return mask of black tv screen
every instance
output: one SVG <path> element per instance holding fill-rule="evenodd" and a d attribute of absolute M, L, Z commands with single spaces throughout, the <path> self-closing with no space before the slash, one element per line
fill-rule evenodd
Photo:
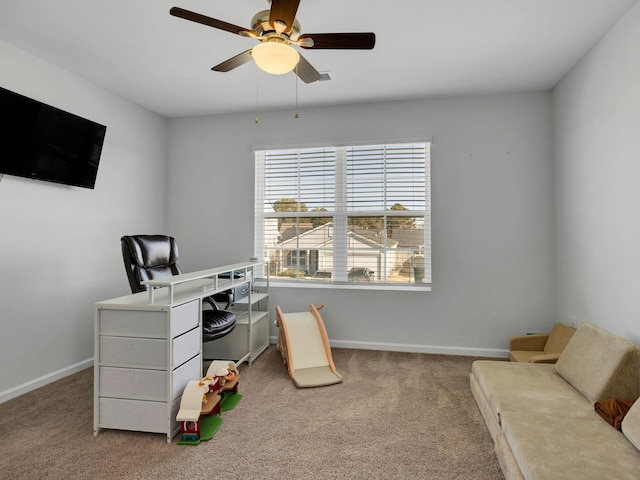
<path fill-rule="evenodd" d="M 88 188 L 94 188 L 106 130 L 105 126 L 0 87 L 0 173 Z"/>

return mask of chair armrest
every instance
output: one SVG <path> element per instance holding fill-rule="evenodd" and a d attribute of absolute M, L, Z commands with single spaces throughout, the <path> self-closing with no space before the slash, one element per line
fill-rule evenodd
<path fill-rule="evenodd" d="M 205 297 L 202 299 L 203 303 L 203 308 L 204 306 L 204 304 L 208 304 L 211 308 L 209 309 L 214 310 L 220 310 L 219 306 L 216 304 L 213 298 L 209 296 L 210 297 Z"/>
<path fill-rule="evenodd" d="M 529 359 L 529 363 L 542 363 L 555 364 L 559 358 L 560 354 L 558 353 L 549 353 L 551 354 L 546 354 L 536 355 L 532 357 Z"/>
<path fill-rule="evenodd" d="M 521 336 L 515 336 L 510 339 L 510 351 L 543 351 L 549 335 L 546 332 L 541 334 L 537 334 Z"/>
<path fill-rule="evenodd" d="M 234 289 L 231 289 L 215 294 L 212 297 L 214 302 L 226 302 L 225 310 L 228 310 L 234 301 Z"/>

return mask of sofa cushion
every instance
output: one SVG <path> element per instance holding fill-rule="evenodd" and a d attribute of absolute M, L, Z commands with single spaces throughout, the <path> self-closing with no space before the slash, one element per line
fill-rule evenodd
<path fill-rule="evenodd" d="M 496 417 L 497 422 L 501 422 L 500 415 L 504 412 L 518 412 L 538 414 L 556 413 L 573 416 L 594 414 L 592 405 L 559 375 L 556 372 L 552 364 L 519 363 L 490 360 L 478 360 L 472 363 L 472 373 L 490 408 Z"/>
<path fill-rule="evenodd" d="M 640 401 L 636 401 L 625 416 L 622 422 L 622 431 L 627 439 L 640 451 Z"/>
<path fill-rule="evenodd" d="M 555 365 L 555 370 L 570 384 L 583 395 L 593 404 L 600 399 L 615 398 L 627 400 L 636 400 L 638 391 L 635 363 L 635 347 L 631 342 L 585 322 L 578 329 L 569 342 Z"/>
<path fill-rule="evenodd" d="M 618 480 L 637 479 L 640 468 L 640 453 L 624 437 L 620 432 L 610 426 L 594 413 L 587 417 L 571 417 L 556 414 L 534 415 L 523 413 L 508 412 L 503 414 L 502 423 L 503 435 L 524 478 L 540 480 L 558 480 L 562 479 L 599 480 L 613 478 Z"/>

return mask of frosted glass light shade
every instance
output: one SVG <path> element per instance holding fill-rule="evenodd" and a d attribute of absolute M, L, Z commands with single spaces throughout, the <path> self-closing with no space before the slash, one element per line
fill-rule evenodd
<path fill-rule="evenodd" d="M 283 43 L 269 42 L 265 42 L 257 45 L 253 48 L 251 54 L 259 68 L 268 73 L 277 75 L 286 73 L 292 71 L 298 63 L 300 57 L 298 52 L 292 47 Z"/>

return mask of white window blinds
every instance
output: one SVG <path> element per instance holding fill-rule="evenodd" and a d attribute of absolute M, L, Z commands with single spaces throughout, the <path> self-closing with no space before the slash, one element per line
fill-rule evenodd
<path fill-rule="evenodd" d="M 372 285 L 427 285 L 431 284 L 430 188 L 429 143 L 396 144 L 256 151 L 255 254 L 269 260 L 272 278 L 299 282 L 366 283 Z"/>

